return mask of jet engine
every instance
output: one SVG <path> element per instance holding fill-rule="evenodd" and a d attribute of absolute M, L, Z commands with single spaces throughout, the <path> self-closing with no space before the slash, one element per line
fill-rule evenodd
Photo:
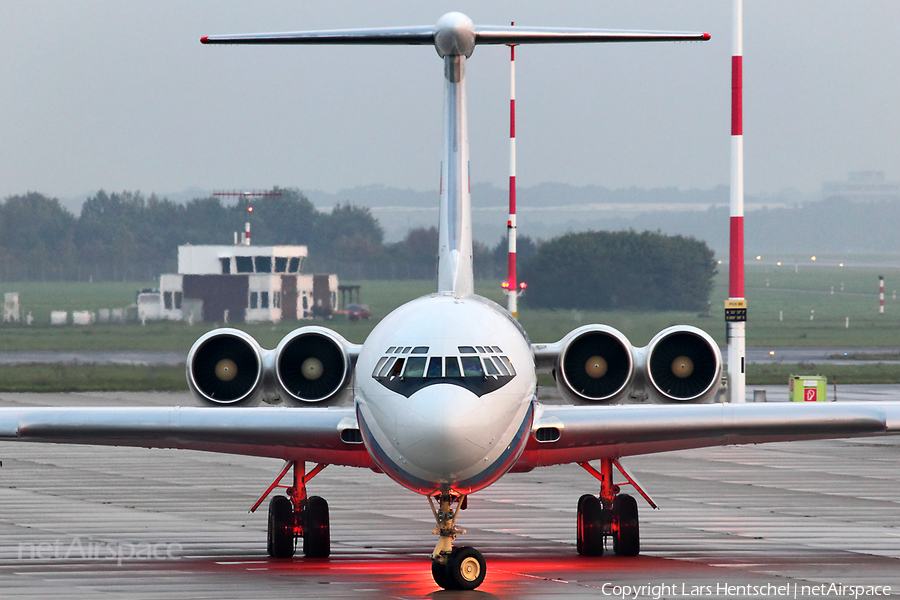
<path fill-rule="evenodd" d="M 613 402 L 622 400 L 628 395 L 634 375 L 634 363 L 631 344 L 622 333 L 611 327 L 600 325 L 587 325 L 573 331 L 560 342 L 561 348 L 555 370 L 555 376 L 558 388 L 563 395 L 574 401 Z"/>
<path fill-rule="evenodd" d="M 650 385 L 650 399 L 657 402 L 668 403 L 696 403 L 708 401 L 713 397 L 718 389 L 722 368 L 721 352 L 712 338 L 702 330 L 688 326 L 677 326 L 665 329 L 656 335 L 646 347 L 647 374 Z"/>
<path fill-rule="evenodd" d="M 264 360 L 263 351 L 253 337 L 239 330 L 227 328 L 221 328 L 209 332 L 197 340 L 188 353 L 186 370 L 187 380 L 191 391 L 204 402 L 215 405 L 246 405 L 252 403 L 259 398 L 263 382 Z"/>
<path fill-rule="evenodd" d="M 296 330 L 286 336 L 275 350 L 275 382 L 279 396 L 301 404 L 326 402 L 336 400 L 347 387 L 350 381 L 352 372 L 350 357 L 346 349 L 349 344 L 342 336 L 328 329 L 315 326 L 308 326 Z"/>
<path fill-rule="evenodd" d="M 192 392 L 205 403 L 216 405 L 245 406 L 260 400 L 274 404 L 284 400 L 297 405 L 305 406 L 314 403 L 336 402 L 349 388 L 352 372 L 352 363 L 349 350 L 354 346 L 338 334 L 326 328 L 310 326 L 297 329 L 283 338 L 275 350 L 262 349 L 252 336 L 235 329 L 225 328 L 213 330 L 197 340 L 188 354 L 186 370 L 188 383 Z"/>

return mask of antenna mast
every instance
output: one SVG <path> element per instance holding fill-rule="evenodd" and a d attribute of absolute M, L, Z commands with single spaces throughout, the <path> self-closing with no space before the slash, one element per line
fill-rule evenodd
<path fill-rule="evenodd" d="M 731 154 L 730 229 L 729 282 L 729 298 L 726 302 L 726 317 L 728 332 L 728 377 L 729 399 L 731 403 L 744 403 L 746 399 L 745 390 L 745 327 L 747 316 L 747 308 L 744 289 L 744 223 L 742 107 L 742 0 L 734 0 L 733 7 L 734 28 L 733 32 Z"/>
<path fill-rule="evenodd" d="M 250 245 L 250 215 L 253 210 L 252 202 L 254 198 L 273 197 L 282 195 L 280 191 L 226 191 L 214 192 L 212 196 L 219 197 L 235 197 L 246 198 L 248 203 L 247 212 L 247 218 L 243 235 L 239 241 L 237 232 L 235 232 L 235 245 Z"/>
<path fill-rule="evenodd" d="M 504 290 L 508 297 L 508 311 L 515 319 L 518 315 L 517 302 L 518 297 L 525 288 L 525 283 L 517 284 L 516 261 L 516 235 L 517 231 L 516 214 L 516 154 L 515 121 L 515 44 L 509 44 L 511 61 L 510 80 L 510 164 L 509 187 L 509 213 L 507 225 L 508 243 L 508 276 L 503 285 Z M 510 26 L 515 26 L 513 21 Z"/>

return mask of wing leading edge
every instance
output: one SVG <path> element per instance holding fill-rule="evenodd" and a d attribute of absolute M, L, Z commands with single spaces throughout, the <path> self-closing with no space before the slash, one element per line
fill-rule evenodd
<path fill-rule="evenodd" d="M 37 408 L 0 408 L 0 441 L 18 441 L 200 450 L 205 451 L 316 462 L 336 465 L 375 468 L 362 443 L 354 442 L 355 436 L 347 436 L 350 441 L 342 440 L 342 431 L 358 428 L 354 408 L 312 408 L 264 407 L 219 409 L 202 407 L 128 407 L 106 408 L 83 407 L 73 408 L 41 407 Z"/>
<path fill-rule="evenodd" d="M 900 402 L 848 402 L 815 404 L 754 404 L 586 406 L 540 406 L 534 427 L 535 433 L 513 470 L 522 471 L 536 467 L 703 447 L 789 441 L 859 437 L 900 434 Z"/>

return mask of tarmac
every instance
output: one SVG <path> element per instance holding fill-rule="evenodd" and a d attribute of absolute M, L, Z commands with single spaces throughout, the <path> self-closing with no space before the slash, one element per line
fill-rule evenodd
<path fill-rule="evenodd" d="M 249 515 L 248 510 L 282 468 L 280 461 L 186 451 L 0 443 L 0 596 L 12 598 L 623 598 L 838 598 L 900 596 L 900 440 L 884 438 L 704 449 L 630 458 L 623 460 L 660 507 L 656 512 L 640 500 L 642 553 L 636 558 L 581 558 L 575 552 L 575 511 L 580 494 L 597 492 L 598 483 L 578 466 L 554 467 L 509 476 L 471 497 L 457 524 L 468 530 L 456 543 L 479 548 L 488 560 L 486 582 L 475 592 L 445 592 L 433 583 L 427 557 L 435 542 L 433 517 L 425 499 L 368 470 L 328 467 L 309 484 L 310 493 L 327 498 L 331 513 L 332 556 L 321 560 L 267 558 L 265 546 L 266 506 Z M 194 404 L 188 394 L 0 394 L 0 406 L 45 405 Z M 860 399 L 897 397 L 897 386 L 858 386 Z M 842 400 L 854 397 L 853 386 L 844 387 Z"/>

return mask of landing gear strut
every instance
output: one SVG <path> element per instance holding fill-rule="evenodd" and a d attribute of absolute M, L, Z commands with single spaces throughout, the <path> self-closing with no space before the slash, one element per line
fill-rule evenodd
<path fill-rule="evenodd" d="M 440 587 L 450 590 L 474 590 L 482 583 L 486 574 L 486 561 L 479 551 L 470 547 L 451 547 L 458 534 L 465 534 L 464 530 L 455 525 L 459 511 L 465 509 L 468 497 L 455 495 L 448 492 L 442 492 L 434 497 L 428 497 L 437 525 L 432 532 L 440 537 L 431 556 L 432 562 L 432 573 L 434 580 Z M 455 511 L 452 506 L 455 501 L 457 506 Z"/>
<path fill-rule="evenodd" d="M 328 504 L 323 498 L 316 496 L 308 497 L 305 484 L 328 465 L 320 464 L 307 474 L 305 471 L 305 462 L 288 461 L 280 474 L 249 511 L 254 513 L 275 487 L 286 488 L 286 496 L 275 496 L 270 500 L 268 512 L 267 545 L 268 555 L 274 558 L 290 558 L 294 556 L 297 538 L 303 538 L 303 554 L 308 558 L 324 558 L 330 555 L 330 534 Z M 279 481 L 293 468 L 293 486 L 281 485 Z"/>
<path fill-rule="evenodd" d="M 613 483 L 613 465 L 647 501 L 654 508 L 659 508 L 642 489 L 635 479 L 615 459 L 603 458 L 599 472 L 587 462 L 579 464 L 601 482 L 600 497 L 587 494 L 582 496 L 578 501 L 576 544 L 578 554 L 584 556 L 602 556 L 606 537 L 612 537 L 614 553 L 621 556 L 637 556 L 640 551 L 639 521 L 636 501 L 632 496 L 620 493 L 620 486 Z"/>

